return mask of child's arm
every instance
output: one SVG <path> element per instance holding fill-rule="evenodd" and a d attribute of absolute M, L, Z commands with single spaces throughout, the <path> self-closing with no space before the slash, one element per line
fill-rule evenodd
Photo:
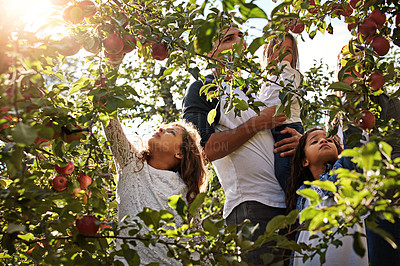
<path fill-rule="evenodd" d="M 109 124 L 106 128 L 105 126 L 104 129 L 107 139 L 111 144 L 110 146 L 116 163 L 119 170 L 123 169 L 126 166 L 133 160 L 137 160 L 139 153 L 135 147 L 129 142 L 126 136 L 123 131 L 122 127 L 120 123 L 117 119 L 111 119 Z"/>

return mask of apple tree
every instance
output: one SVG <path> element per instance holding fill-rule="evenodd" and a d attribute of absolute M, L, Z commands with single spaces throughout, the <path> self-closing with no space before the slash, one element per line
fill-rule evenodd
<path fill-rule="evenodd" d="M 329 34 L 335 31 L 330 20 L 341 20 L 348 24 L 353 36 L 339 58 L 342 69 L 334 81 L 333 73 L 325 74 L 322 63 L 305 72 L 303 82 L 299 91 L 283 87 L 286 96 L 277 112 L 288 111 L 293 97 L 301 97 L 304 123 L 307 128 L 323 124 L 323 119 L 339 117 L 345 129 L 350 125 L 367 129 L 372 141 L 364 147 L 346 151 L 359 164 L 360 172 L 339 171 L 338 187 L 328 182 L 315 184 L 333 192 L 339 204 L 322 210 L 316 206 L 322 199 L 311 193 L 305 193 L 313 205 L 300 214 L 300 222 L 306 222 L 310 231 L 327 230 L 340 226 L 339 234 L 346 234 L 346 227 L 361 222 L 361 217 L 369 211 L 371 219 L 380 215 L 391 221 L 398 216 L 399 161 L 391 158 L 392 147 L 388 144 L 400 129 L 395 117 L 382 117 L 382 108 L 373 100 L 384 92 L 398 98 L 400 79 L 396 49 L 400 44 L 400 5 L 395 0 L 321 1 L 316 0 L 278 1 L 269 15 L 252 1 L 225 0 L 212 2 L 137 1 L 124 0 L 100 1 L 51 0 L 55 10 L 51 21 L 36 32 L 27 31 L 18 21 L 8 16 L 0 17 L 0 106 L 1 168 L 0 191 L 1 247 L 0 256 L 5 263 L 66 264 L 113 264 L 116 256 L 124 257 L 132 265 L 140 264 L 140 259 L 135 250 L 124 244 L 121 250 L 114 249 L 118 233 L 115 188 L 116 172 L 101 125 L 118 114 L 122 121 L 165 122 L 179 119 L 181 112 L 181 100 L 188 84 L 195 79 L 204 79 L 205 71 L 223 66 L 220 78 L 216 80 L 217 90 L 201 89 L 211 99 L 221 97 L 225 92 L 219 87 L 227 76 L 232 86 L 247 87 L 256 94 L 262 82 L 270 82 L 267 74 L 280 69 L 267 67 L 268 71 L 262 71 L 255 55 L 256 50 L 272 37 L 288 31 L 313 38 L 318 34 Z M 237 234 L 235 226 L 225 226 L 221 213 L 224 197 L 215 174 L 210 169 L 211 183 L 209 193 L 200 195 L 189 208 L 180 197 L 172 197 L 169 204 L 189 223 L 197 208 L 201 208 L 202 228 L 189 228 L 187 224 L 173 230 L 166 230 L 164 225 L 174 223 L 171 213 L 146 209 L 137 217 L 138 222 L 130 227 L 131 237 L 125 243 L 139 241 L 149 245 L 160 243 L 168 247 L 172 256 L 186 264 L 199 264 L 205 260 L 226 265 L 240 261 L 246 252 L 274 239 L 281 248 L 307 253 L 305 258 L 324 253 L 329 243 L 337 243 L 336 235 L 328 234 L 316 249 L 292 241 L 276 232 L 296 223 L 297 212 L 275 218 L 268 226 L 264 235 L 254 242 L 248 240 L 256 228 L 244 224 Z M 263 35 L 253 40 L 246 49 L 237 44 L 219 60 L 208 55 L 214 44 L 233 23 L 242 24 L 252 18 L 264 19 Z M 249 103 L 228 94 L 229 110 L 236 113 L 251 108 L 257 111 L 263 104 L 251 97 Z M 58 39 L 45 30 L 56 26 L 65 28 L 66 34 Z M 355 244 L 356 251 L 363 256 L 364 248 Z M 273 256 L 267 253 L 264 258 L 265 263 L 272 261 Z M 145 233 L 140 230 L 144 224 L 153 229 Z M 333 135 L 337 130 L 337 123 L 329 130 Z M 350 84 L 343 81 L 350 76 L 354 78 Z M 190 256 L 192 252 L 199 254 L 200 260 Z M 168 236 L 173 242 L 164 241 L 161 236 Z M 209 122 L 213 121 L 214 113 L 210 111 Z"/>

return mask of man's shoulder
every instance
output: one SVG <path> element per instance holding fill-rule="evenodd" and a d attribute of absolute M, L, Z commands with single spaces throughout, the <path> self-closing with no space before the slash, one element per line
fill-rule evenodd
<path fill-rule="evenodd" d="M 213 82 L 214 78 L 215 77 L 211 74 L 210 74 L 206 76 L 205 77 L 205 82 L 201 81 L 203 80 L 198 80 L 192 83 L 189 87 L 187 91 L 188 92 L 193 92 L 197 91 L 198 92 L 204 84 L 209 84 Z"/>

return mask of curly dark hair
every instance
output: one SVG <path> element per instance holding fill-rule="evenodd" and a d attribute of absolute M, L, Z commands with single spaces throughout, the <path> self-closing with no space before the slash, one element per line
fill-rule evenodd
<path fill-rule="evenodd" d="M 188 190 L 186 197 L 187 202 L 191 204 L 198 194 L 205 191 L 208 183 L 206 164 L 200 143 L 201 138 L 197 130 L 192 123 L 177 121 L 161 126 L 164 127 L 177 127 L 182 129 L 182 144 L 180 148 L 183 157 L 177 167 L 169 170 L 179 173 L 181 178 L 187 186 Z M 147 161 L 151 157 L 148 149 L 141 152 L 141 161 Z"/>

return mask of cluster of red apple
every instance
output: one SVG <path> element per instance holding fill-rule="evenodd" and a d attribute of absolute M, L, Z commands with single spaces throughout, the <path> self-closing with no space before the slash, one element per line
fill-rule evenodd
<path fill-rule="evenodd" d="M 107 33 L 108 38 L 96 37 L 86 37 L 81 40 L 68 36 L 57 42 L 56 46 L 60 54 L 67 56 L 76 55 L 82 47 L 89 52 L 96 54 L 100 52 L 102 47 L 104 47 L 104 55 L 109 63 L 116 65 L 120 64 L 125 55 L 133 51 L 136 46 L 136 38 L 129 34 L 125 34 L 121 35 L 116 33 L 114 19 L 110 19 L 111 24 L 104 23 L 97 28 L 98 33 L 99 36 L 103 36 L 103 31 Z M 83 22 L 85 18 L 91 17 L 95 15 L 97 11 L 96 5 L 92 1 L 84 0 L 83 1 L 73 2 L 63 10 L 63 16 L 64 20 L 74 24 L 77 24 Z M 152 45 L 151 54 L 155 60 L 165 60 L 168 56 L 168 51 L 166 45 L 161 42 L 156 43 L 147 43 Z M 65 5 L 72 1 L 62 0 L 54 0 L 52 4 L 61 5 Z M 122 12 L 123 21 L 122 28 L 125 28 L 128 24 L 128 17 Z M 139 32 L 138 36 L 144 33 Z"/>
<path fill-rule="evenodd" d="M 70 161 L 64 166 L 60 166 L 57 164 L 54 165 L 54 168 L 58 175 L 55 176 L 52 180 L 52 186 L 54 190 L 59 191 L 63 191 L 67 188 L 68 184 L 68 180 L 67 176 L 70 176 L 73 172 L 75 167 L 72 161 Z M 87 188 L 92 182 L 92 178 L 91 178 L 87 175 L 81 172 L 76 176 L 78 183 L 79 181 L 79 186 L 78 188 L 74 188 L 73 192 L 74 196 L 75 196 L 83 190 L 87 189 Z M 84 197 L 84 201 L 88 202 L 87 201 L 87 198 L 88 197 Z M 86 192 L 85 195 L 86 196 Z"/>

